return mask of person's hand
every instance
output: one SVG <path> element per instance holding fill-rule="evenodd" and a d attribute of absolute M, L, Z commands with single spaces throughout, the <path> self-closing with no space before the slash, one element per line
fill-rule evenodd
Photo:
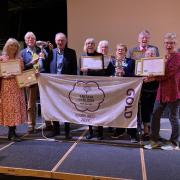
<path fill-rule="evenodd" d="M 31 60 L 31 64 L 33 64 L 33 65 L 38 63 L 39 58 L 35 58 L 37 59 L 33 59 Z"/>
<path fill-rule="evenodd" d="M 5 75 L 3 75 L 3 78 L 6 79 L 15 77 L 15 75 L 9 74 Z"/>
<path fill-rule="evenodd" d="M 39 53 L 39 58 L 44 59 L 45 59 L 45 54 L 42 52 Z"/>
<path fill-rule="evenodd" d="M 81 68 L 82 73 L 83 72 L 87 72 L 88 70 L 88 68 Z"/>
<path fill-rule="evenodd" d="M 117 68 L 116 66 L 115 71 L 118 75 L 119 76 L 123 76 L 125 73 L 123 69 L 124 68 L 118 67 Z"/>
<path fill-rule="evenodd" d="M 49 50 L 52 50 L 53 48 L 53 44 L 49 41 L 47 41 Z"/>
<path fill-rule="evenodd" d="M 155 79 L 154 75 L 150 75 L 152 74 L 148 75 L 150 76 L 144 77 L 143 82 L 147 83 L 148 82 L 154 81 Z"/>

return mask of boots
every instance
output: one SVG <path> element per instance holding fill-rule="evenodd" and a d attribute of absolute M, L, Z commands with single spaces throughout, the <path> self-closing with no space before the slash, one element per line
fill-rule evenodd
<path fill-rule="evenodd" d="M 20 142 L 21 140 L 18 136 L 15 131 L 16 127 L 17 126 L 9 126 L 8 136 L 8 140 L 12 141 L 11 140 L 13 141 Z"/>

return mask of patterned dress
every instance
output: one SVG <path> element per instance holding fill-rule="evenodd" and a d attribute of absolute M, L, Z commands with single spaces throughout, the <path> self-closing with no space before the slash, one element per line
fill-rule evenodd
<path fill-rule="evenodd" d="M 26 108 L 25 98 L 24 89 L 20 89 L 17 84 L 15 77 L 10 77 L 12 78 L 0 78 L 0 120 L 0 125 L 7 126 L 15 126 L 23 123 L 27 121 Z"/>

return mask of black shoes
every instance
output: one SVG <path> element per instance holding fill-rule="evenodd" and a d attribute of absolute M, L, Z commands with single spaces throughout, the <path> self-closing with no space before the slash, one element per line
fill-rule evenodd
<path fill-rule="evenodd" d="M 93 138 L 93 134 L 88 134 L 86 137 L 86 139 L 92 139 Z"/>
<path fill-rule="evenodd" d="M 20 142 L 21 140 L 19 136 L 17 135 L 15 131 L 16 127 L 17 126 L 11 126 L 13 127 L 9 127 L 8 135 L 8 139 L 9 141 Z"/>

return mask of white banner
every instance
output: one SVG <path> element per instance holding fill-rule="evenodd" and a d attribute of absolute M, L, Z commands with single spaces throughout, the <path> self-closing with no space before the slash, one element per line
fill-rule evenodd
<path fill-rule="evenodd" d="M 137 127 L 137 120 L 138 102 L 140 94 L 142 83 L 142 78 L 136 77 L 112 77 L 78 76 L 64 75 L 42 74 L 39 75 L 38 82 L 40 93 L 41 107 L 42 117 L 44 120 L 48 120 L 73 123 L 80 124 L 100 126 L 117 127 L 125 127 L 132 128 Z"/>

